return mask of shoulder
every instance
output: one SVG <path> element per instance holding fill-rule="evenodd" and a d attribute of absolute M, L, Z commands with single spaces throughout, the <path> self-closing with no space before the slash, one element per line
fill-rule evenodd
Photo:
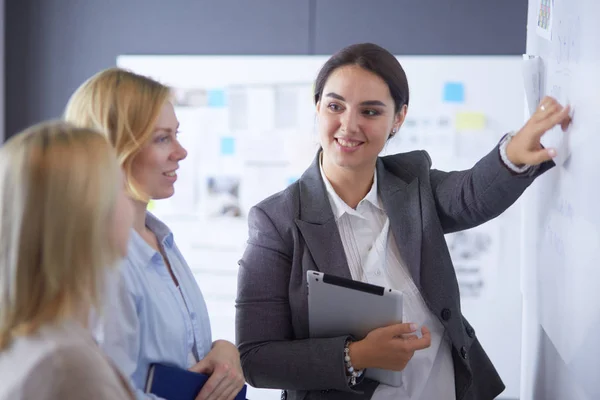
<path fill-rule="evenodd" d="M 300 181 L 296 181 L 285 189 L 266 198 L 253 207 L 251 214 L 261 213 L 267 216 L 272 220 L 283 220 L 287 222 L 292 222 L 299 214 Z"/>
<path fill-rule="evenodd" d="M 26 354 L 28 361 L 22 365 L 27 369 L 24 382 L 26 387 L 36 386 L 40 388 L 51 383 L 57 382 L 62 379 L 80 383 L 82 378 L 102 375 L 103 367 L 110 369 L 110 366 L 93 340 L 90 333 L 81 327 L 71 323 L 60 326 L 43 328 L 36 334 L 19 340 L 15 345 L 15 356 L 19 353 Z"/>
<path fill-rule="evenodd" d="M 50 370 L 52 370 L 56 373 L 83 373 L 89 369 L 101 367 L 102 365 L 97 365 L 99 360 L 103 364 L 105 362 L 98 352 L 93 349 L 92 345 L 77 341 L 62 342 L 46 353 L 39 363 Z"/>
<path fill-rule="evenodd" d="M 102 355 L 93 343 L 85 343 L 81 341 L 73 341 L 69 343 L 62 343 L 49 352 L 41 359 L 28 380 L 26 392 L 34 393 L 49 389 L 59 398 L 67 397 L 74 398 L 119 398 L 126 398 L 126 390 L 117 372 Z"/>
<path fill-rule="evenodd" d="M 250 209 L 248 216 L 248 243 L 253 243 L 272 248 L 277 249 L 283 253 L 290 254 L 292 250 L 292 244 L 294 240 L 295 222 L 299 215 L 299 200 L 300 182 L 298 181 L 289 186 L 285 189 L 265 199 Z"/>
<path fill-rule="evenodd" d="M 382 157 L 380 159 L 384 166 L 388 171 L 397 175 L 408 174 L 419 175 L 424 172 L 428 172 L 432 165 L 432 161 L 428 153 L 423 150 L 418 150 L 405 153 L 400 153 Z"/>
<path fill-rule="evenodd" d="M 428 186 L 431 178 L 432 164 L 431 159 L 426 151 L 420 150 L 380 157 L 377 164 L 378 176 L 383 178 L 390 177 L 401 180 L 407 183 L 418 181 L 420 185 Z"/>

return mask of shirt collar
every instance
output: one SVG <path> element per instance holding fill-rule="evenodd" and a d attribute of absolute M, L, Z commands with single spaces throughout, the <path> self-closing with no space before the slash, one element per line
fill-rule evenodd
<path fill-rule="evenodd" d="M 141 236 L 135 229 L 131 229 L 130 238 L 128 246 L 128 253 L 136 259 L 141 260 L 147 265 L 160 261 L 162 255 L 151 247 Z M 168 227 L 151 213 L 147 211 L 145 223 L 148 228 L 156 235 L 158 242 L 162 245 L 165 250 L 173 248 L 174 242 L 173 234 Z"/>
<path fill-rule="evenodd" d="M 158 241 L 168 248 L 171 248 L 173 245 L 173 235 L 170 229 L 166 225 L 150 212 L 146 212 L 146 218 L 145 223 L 148 228 L 157 236 Z"/>
<path fill-rule="evenodd" d="M 322 166 L 322 156 L 319 163 L 320 172 L 322 179 L 325 185 L 331 207 L 336 221 L 344 215 L 345 213 L 363 218 L 361 214 L 344 202 L 335 191 L 331 184 L 325 175 Z M 383 211 L 383 209 L 378 193 L 377 171 L 375 169 L 373 183 L 371 188 L 365 197 L 359 202 L 359 206 L 365 202 L 367 202 L 378 209 Z"/>

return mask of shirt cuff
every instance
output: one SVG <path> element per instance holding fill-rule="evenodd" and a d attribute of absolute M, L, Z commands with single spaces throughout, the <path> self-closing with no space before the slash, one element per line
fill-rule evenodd
<path fill-rule="evenodd" d="M 504 136 L 501 140 L 499 145 L 499 149 L 500 157 L 505 166 L 513 172 L 517 174 L 523 174 L 529 172 L 532 166 L 526 165 L 519 167 L 512 163 L 508 158 L 506 154 L 506 149 L 508 144 L 512 138 L 515 134 L 515 132 L 510 132 Z"/>

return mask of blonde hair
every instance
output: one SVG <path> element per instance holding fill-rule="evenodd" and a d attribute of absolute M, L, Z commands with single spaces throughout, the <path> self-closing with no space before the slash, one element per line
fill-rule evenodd
<path fill-rule="evenodd" d="M 95 129 L 105 133 L 116 150 L 119 162 L 124 171 L 128 185 L 129 195 L 136 200 L 147 202 L 151 199 L 141 188 L 132 175 L 132 163 L 142 146 L 148 142 L 152 135 L 155 125 L 164 103 L 170 100 L 172 94 L 170 88 L 150 78 L 119 68 L 111 68 L 100 72 L 90 78 L 79 87 L 70 98 L 64 114 L 64 119 L 78 126 Z"/>
<path fill-rule="evenodd" d="M 15 337 L 34 333 L 42 326 L 76 316 L 83 305 L 100 307 L 106 269 L 116 264 L 119 258 L 118 246 L 111 237 L 112 221 L 118 190 L 120 170 L 114 150 L 103 135 L 90 129 L 78 128 L 63 122 L 52 122 L 36 125 L 9 139 L 0 149 L 0 254 L 0 350 L 8 346 Z"/>

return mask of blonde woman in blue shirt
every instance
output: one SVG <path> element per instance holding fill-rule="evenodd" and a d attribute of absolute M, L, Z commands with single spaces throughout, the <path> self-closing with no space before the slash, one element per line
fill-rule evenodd
<path fill-rule="evenodd" d="M 115 312 L 107 315 L 102 341 L 103 349 L 130 378 L 139 399 L 156 398 L 143 392 L 149 366 L 153 363 L 165 363 L 212 375 L 198 396 L 200 400 L 233 399 L 244 384 L 238 351 L 232 343 L 222 340 L 212 342 L 209 317 L 203 296 L 188 265 L 175 244 L 173 234 L 166 225 L 146 210 L 149 199 L 164 199 L 173 195 L 179 164 L 188 155 L 177 139 L 179 124 L 171 101 L 171 89 L 149 78 L 116 68 L 112 68 L 94 75 L 79 87 L 68 102 L 65 113 L 65 119 L 79 126 L 94 128 L 105 132 L 115 148 L 127 181 L 130 196 L 134 202 L 134 221 L 127 257 L 121 270 L 124 289 L 114 302 Z"/>

